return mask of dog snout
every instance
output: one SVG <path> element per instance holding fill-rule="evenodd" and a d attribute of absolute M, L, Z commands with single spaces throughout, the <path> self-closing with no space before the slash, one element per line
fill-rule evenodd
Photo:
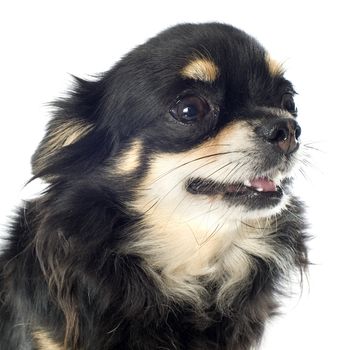
<path fill-rule="evenodd" d="M 299 139 L 301 132 L 301 128 L 297 122 L 293 119 L 289 118 L 287 119 L 281 119 L 268 123 L 263 127 L 259 130 L 258 134 L 271 144 L 275 145 L 278 151 L 286 155 L 290 154 L 294 152 L 298 149 L 299 145 Z"/>

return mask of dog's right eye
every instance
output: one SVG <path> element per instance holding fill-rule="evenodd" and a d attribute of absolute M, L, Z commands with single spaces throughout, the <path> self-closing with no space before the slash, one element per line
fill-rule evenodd
<path fill-rule="evenodd" d="M 210 111 L 210 107 L 206 100 L 198 96 L 194 95 L 187 95 L 177 100 L 171 108 L 169 112 L 174 118 L 183 123 L 190 124 L 198 121 L 204 118 Z"/>

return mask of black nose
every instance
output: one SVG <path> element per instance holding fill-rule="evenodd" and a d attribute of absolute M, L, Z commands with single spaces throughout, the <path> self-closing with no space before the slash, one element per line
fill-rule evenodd
<path fill-rule="evenodd" d="M 279 119 L 279 120 L 271 122 L 266 125 L 261 129 L 263 138 L 269 142 L 277 146 L 278 150 L 284 154 L 290 154 L 297 150 L 299 146 L 299 138 L 301 133 L 301 129 L 297 122 L 293 119 Z"/>

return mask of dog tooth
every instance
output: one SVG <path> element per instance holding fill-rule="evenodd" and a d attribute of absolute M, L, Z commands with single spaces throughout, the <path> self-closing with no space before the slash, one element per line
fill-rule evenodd
<path fill-rule="evenodd" d="M 256 191 L 262 192 L 263 190 L 263 188 L 256 188 Z"/>
<path fill-rule="evenodd" d="M 244 183 L 245 186 L 250 187 L 251 187 L 251 182 L 249 180 L 245 180 Z"/>

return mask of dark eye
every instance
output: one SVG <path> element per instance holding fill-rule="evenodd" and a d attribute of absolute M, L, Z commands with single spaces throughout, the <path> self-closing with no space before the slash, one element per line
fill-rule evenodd
<path fill-rule="evenodd" d="M 287 93 L 282 96 L 282 98 L 281 107 L 289 112 L 294 115 L 298 112 L 297 111 L 294 100 L 293 96 L 291 93 Z"/>
<path fill-rule="evenodd" d="M 176 119 L 184 123 L 193 123 L 204 118 L 210 111 L 210 108 L 206 100 L 198 96 L 194 95 L 187 95 L 177 100 L 173 107 L 170 110 L 170 114 Z"/>

